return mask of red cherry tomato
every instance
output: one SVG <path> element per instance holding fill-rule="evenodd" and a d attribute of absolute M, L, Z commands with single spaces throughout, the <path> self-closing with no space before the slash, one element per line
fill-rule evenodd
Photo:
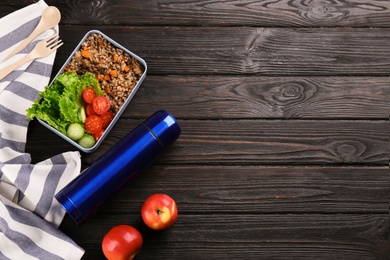
<path fill-rule="evenodd" d="M 87 103 L 89 104 L 93 104 L 92 103 L 96 96 L 96 93 L 94 89 L 89 87 L 87 87 L 87 88 L 83 90 L 82 95 L 83 100 Z"/>
<path fill-rule="evenodd" d="M 103 124 L 102 120 L 99 116 L 95 115 L 90 115 L 92 116 L 87 117 L 84 124 L 86 131 L 92 134 L 95 134 L 102 130 L 102 124 Z"/>
<path fill-rule="evenodd" d="M 94 138 L 96 142 L 100 139 L 104 132 L 103 128 L 102 130 L 93 135 Z"/>
<path fill-rule="evenodd" d="M 109 111 L 108 111 L 104 113 L 100 116 L 102 118 L 103 124 L 102 128 L 105 129 L 106 129 L 111 122 L 113 120 L 114 116 L 113 112 Z"/>
<path fill-rule="evenodd" d="M 93 108 L 93 105 L 92 104 L 88 104 L 85 109 L 87 116 L 96 115 L 96 113 Z"/>
<path fill-rule="evenodd" d="M 110 102 L 108 98 L 104 96 L 99 96 L 94 99 L 92 105 L 93 103 L 93 108 L 95 112 L 99 115 L 101 115 L 109 110 L 111 106 Z"/>
<path fill-rule="evenodd" d="M 138 230 L 131 226 L 127 225 L 119 225 L 112 228 L 104 237 L 102 241 L 102 249 L 104 254 L 107 259 L 112 260 L 116 260 L 133 259 L 135 255 L 139 253 L 141 249 L 143 242 L 142 236 Z"/>

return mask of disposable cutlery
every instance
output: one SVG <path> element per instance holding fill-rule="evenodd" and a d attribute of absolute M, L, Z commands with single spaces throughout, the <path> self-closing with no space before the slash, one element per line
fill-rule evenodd
<path fill-rule="evenodd" d="M 61 16 L 60 12 L 57 8 L 53 6 L 48 6 L 43 12 L 40 21 L 37 26 L 31 34 L 14 50 L 9 54 L 7 56 L 4 60 L 8 59 L 18 53 L 22 50 L 40 34 L 45 31 L 51 28 L 52 28 L 58 24 L 61 18 Z"/>
<path fill-rule="evenodd" d="M 1 70 L 0 71 L 0 80 L 19 67 L 29 61 L 38 58 L 45 57 L 49 55 L 63 44 L 62 40 L 60 40 L 58 35 L 53 35 L 43 40 L 36 44 L 36 45 L 32 51 L 28 54 L 18 61 L 8 66 Z"/>

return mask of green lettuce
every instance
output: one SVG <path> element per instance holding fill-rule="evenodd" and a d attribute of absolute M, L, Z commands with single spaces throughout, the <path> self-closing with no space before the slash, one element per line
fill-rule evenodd
<path fill-rule="evenodd" d="M 74 72 L 69 71 L 69 72 L 64 73 L 57 77 L 50 86 L 45 87 L 44 91 L 39 94 L 40 99 L 35 100 L 31 108 L 27 109 L 27 118 L 31 119 L 38 118 L 44 121 L 65 135 L 67 127 L 72 123 L 83 123 L 83 120 L 79 113 L 84 113 L 84 103 L 82 99 L 82 91 L 87 87 L 93 87 L 98 95 L 104 95 L 104 91 L 102 91 L 97 80 L 93 74 L 87 72 L 83 75 L 79 76 Z"/>
<path fill-rule="evenodd" d="M 98 81 L 95 76 L 91 73 L 86 73 L 82 75 L 79 77 L 80 81 L 83 85 L 83 89 L 87 88 L 85 87 L 90 87 L 94 89 L 96 93 L 97 96 L 104 96 L 105 94 L 105 93 L 101 88 Z"/>

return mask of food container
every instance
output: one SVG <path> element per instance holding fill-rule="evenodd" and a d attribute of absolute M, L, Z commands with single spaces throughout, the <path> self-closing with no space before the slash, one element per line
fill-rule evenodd
<path fill-rule="evenodd" d="M 147 71 L 147 65 L 145 61 L 141 58 L 124 47 L 98 30 L 91 30 L 85 35 L 66 61 L 50 84 L 51 85 L 57 77 L 63 73 L 74 56 L 80 49 L 82 45 L 91 34 L 99 34 L 105 39 L 114 47 L 118 48 L 122 50 L 136 60 L 143 66 L 143 72 L 141 76 L 138 80 L 132 91 L 123 104 L 120 109 L 116 112 L 114 117 L 110 124 L 105 130 L 103 134 L 93 147 L 89 148 L 83 147 L 59 131 L 42 120 L 38 119 L 41 124 L 61 137 L 76 147 L 83 152 L 90 153 L 96 150 L 101 144 L 122 114 L 131 101 L 138 89 L 142 83 L 146 75 Z"/>

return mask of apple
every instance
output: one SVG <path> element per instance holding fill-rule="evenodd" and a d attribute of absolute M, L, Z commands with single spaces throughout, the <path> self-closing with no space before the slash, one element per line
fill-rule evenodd
<path fill-rule="evenodd" d="M 171 197 L 165 194 L 153 194 L 146 199 L 141 209 L 141 215 L 144 222 L 147 226 L 154 230 L 162 230 L 167 228 L 174 224 L 177 218 L 178 214 L 176 203 Z"/>
<path fill-rule="evenodd" d="M 142 246 L 143 240 L 142 236 L 139 231 L 135 228 L 131 226 L 127 225 L 117 225 L 107 232 L 102 241 L 102 249 L 105 256 L 108 260 L 126 260 L 133 259 L 140 251 Z"/>

